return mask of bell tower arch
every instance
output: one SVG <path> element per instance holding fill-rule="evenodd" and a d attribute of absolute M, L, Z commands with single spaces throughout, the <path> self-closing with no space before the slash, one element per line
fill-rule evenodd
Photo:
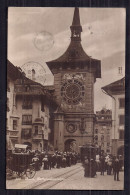
<path fill-rule="evenodd" d="M 71 40 L 69 45 L 67 49 L 64 54 L 57 59 L 53 60 L 49 62 L 46 62 L 54 76 L 54 81 L 55 93 L 59 107 L 54 115 L 54 143 L 57 143 L 57 139 L 60 143 L 60 147 L 57 148 L 64 150 L 64 143 L 66 139 L 72 140 L 76 140 L 79 145 L 87 144 L 89 143 L 93 143 L 93 135 L 94 117 L 95 119 L 94 110 L 94 83 L 96 82 L 96 78 L 101 78 L 101 64 L 100 60 L 94 59 L 87 55 L 83 49 L 81 42 L 81 37 L 82 27 L 80 23 L 79 8 L 75 7 L 74 12 L 72 23 L 70 27 L 71 33 Z M 59 117 L 57 120 L 57 116 Z"/>

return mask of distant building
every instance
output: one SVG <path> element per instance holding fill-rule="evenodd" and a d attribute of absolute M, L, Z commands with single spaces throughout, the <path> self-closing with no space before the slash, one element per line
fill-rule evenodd
<path fill-rule="evenodd" d="M 112 111 L 105 108 L 104 108 L 100 111 L 96 111 L 96 121 L 94 131 L 94 143 L 99 146 L 99 148 L 106 153 L 111 153 L 111 136 L 112 120 Z"/>
<path fill-rule="evenodd" d="M 10 95 L 9 104 L 7 108 L 7 117 L 8 137 L 7 142 L 11 144 L 7 145 L 13 148 L 16 143 L 25 144 L 29 146 L 33 149 L 37 149 L 41 150 L 43 149 L 47 149 L 48 145 L 51 141 L 49 137 L 51 133 L 50 124 L 51 117 L 50 116 L 53 111 L 53 109 L 56 109 L 56 104 L 54 100 L 53 99 L 53 93 L 54 89 L 51 87 L 44 87 L 40 84 L 27 78 L 23 74 L 19 72 L 17 68 L 10 63 L 8 65 L 13 71 L 13 69 L 18 71 L 19 73 L 21 75 L 11 82 L 13 83 L 10 82 Z M 7 91 L 8 89 L 9 85 L 8 87 L 7 85 Z M 9 97 L 9 94 L 6 95 Z"/>
<path fill-rule="evenodd" d="M 102 87 L 103 91 L 105 91 L 107 94 L 108 95 L 112 97 L 112 154 L 115 155 L 120 155 L 124 156 L 124 134 L 125 116 L 125 81 L 125 77 L 121 79 L 106 86 Z"/>

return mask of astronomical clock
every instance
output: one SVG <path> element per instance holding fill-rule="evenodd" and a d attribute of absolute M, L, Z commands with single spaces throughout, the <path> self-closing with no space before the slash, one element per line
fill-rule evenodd
<path fill-rule="evenodd" d="M 62 101 L 61 106 L 62 108 L 73 109 L 77 109 L 75 108 L 84 106 L 85 92 L 85 74 L 83 73 L 67 73 L 63 75 L 61 85 L 61 97 Z"/>

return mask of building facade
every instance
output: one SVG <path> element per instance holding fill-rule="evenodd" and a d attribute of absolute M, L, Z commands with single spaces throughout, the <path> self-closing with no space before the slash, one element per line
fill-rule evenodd
<path fill-rule="evenodd" d="M 9 61 L 7 61 L 7 104 L 6 121 L 6 142 L 7 148 L 13 148 L 13 145 L 18 142 L 18 134 L 19 130 L 18 126 L 16 129 L 16 124 L 19 119 L 19 117 L 16 112 L 15 102 L 16 94 L 14 90 L 14 84 L 17 79 L 22 77 L 22 73 Z"/>
<path fill-rule="evenodd" d="M 111 153 L 111 140 L 112 124 L 112 111 L 108 109 L 104 108 L 102 110 L 98 111 L 96 111 L 96 119 L 94 131 L 94 142 L 101 150 L 102 151 L 105 153 Z"/>
<path fill-rule="evenodd" d="M 115 155 L 120 155 L 124 156 L 124 133 L 125 127 L 124 129 L 125 123 L 125 77 L 121 79 L 106 86 L 102 88 L 107 94 L 108 95 L 112 97 L 112 154 Z"/>
<path fill-rule="evenodd" d="M 18 71 L 20 76 L 18 77 L 14 80 L 12 80 L 8 72 L 7 101 L 7 114 L 7 139 L 8 147 L 13 148 L 15 144 L 19 143 L 20 144 L 27 144 L 32 149 L 36 149 L 41 150 L 46 149 L 48 148 L 48 144 L 51 144 L 51 141 L 49 137 L 51 133 L 50 124 L 50 119 L 51 121 L 50 114 L 52 111 L 56 109 L 56 104 L 54 100 L 53 99 L 53 88 L 49 87 L 44 87 L 40 84 L 29 79 L 24 75 L 14 66 L 10 63 L 8 65 L 8 69 L 12 70 L 16 70 Z"/>
<path fill-rule="evenodd" d="M 94 109 L 94 83 L 96 82 L 96 78 L 101 78 L 101 64 L 100 60 L 94 59 L 87 55 L 83 49 L 81 43 L 81 37 L 82 27 L 80 23 L 79 10 L 78 8 L 75 8 L 74 13 L 72 24 L 70 27 L 71 33 L 71 41 L 69 46 L 64 54 L 57 59 L 46 63 L 54 76 L 54 81 L 55 95 L 59 104 L 59 106 L 53 116 L 54 118 L 54 147 L 60 150 L 72 150 L 79 151 L 79 146 L 86 144 L 93 144 L 94 122 L 95 118 Z"/>

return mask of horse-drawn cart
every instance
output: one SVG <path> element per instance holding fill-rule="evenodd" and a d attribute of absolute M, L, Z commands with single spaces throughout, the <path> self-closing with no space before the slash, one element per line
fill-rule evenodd
<path fill-rule="evenodd" d="M 32 160 L 33 156 L 32 154 L 24 153 L 13 153 L 10 158 L 8 162 L 7 167 L 8 172 L 13 173 L 13 172 L 17 174 L 20 178 L 21 177 L 25 174 L 26 174 L 26 176 L 30 179 L 34 177 L 36 172 L 35 167 L 33 162 L 32 164 Z"/>

